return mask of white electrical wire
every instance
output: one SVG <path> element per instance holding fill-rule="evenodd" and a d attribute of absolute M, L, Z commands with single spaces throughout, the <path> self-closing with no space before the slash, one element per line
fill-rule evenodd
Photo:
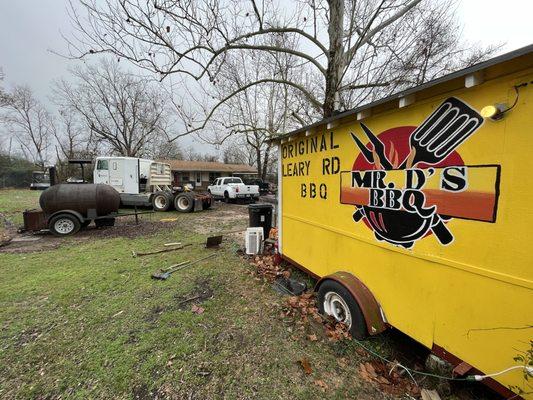
<path fill-rule="evenodd" d="M 504 374 L 512 370 L 520 369 L 524 369 L 529 375 L 533 375 L 533 366 L 525 366 L 521 365 L 523 366 L 513 366 L 503 370 L 494 373 L 483 375 L 473 375 L 466 377 L 476 381 L 481 381 L 487 378 L 488 378 Z"/>

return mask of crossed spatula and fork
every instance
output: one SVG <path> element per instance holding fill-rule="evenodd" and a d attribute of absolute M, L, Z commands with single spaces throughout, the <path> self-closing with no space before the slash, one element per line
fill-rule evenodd
<path fill-rule="evenodd" d="M 437 164 L 445 159 L 480 127 L 483 122 L 483 117 L 475 110 L 460 100 L 454 97 L 449 97 L 410 134 L 410 152 L 398 169 L 412 168 L 421 163 L 432 165 Z M 383 143 L 365 124 L 359 123 L 372 145 L 373 151 L 366 147 L 353 132 L 350 132 L 353 139 L 368 162 L 386 170 L 393 170 L 393 166 L 385 153 L 385 147 Z M 434 214 L 432 224 L 432 230 L 442 244 L 448 244 L 452 241 L 453 237 L 438 214 Z M 363 214 L 357 217 L 362 218 Z M 357 220 L 355 214 L 353 218 Z"/>

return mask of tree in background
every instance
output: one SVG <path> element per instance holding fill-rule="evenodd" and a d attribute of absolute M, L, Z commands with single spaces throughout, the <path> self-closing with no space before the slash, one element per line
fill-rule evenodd
<path fill-rule="evenodd" d="M 65 112 L 70 113 L 80 120 L 86 131 L 90 132 L 90 138 L 102 147 L 106 146 L 113 154 L 135 157 L 149 155 L 153 151 L 158 152 L 154 148 L 158 142 L 162 147 L 162 138 L 167 139 L 167 130 L 169 126 L 169 116 L 165 101 L 161 94 L 148 78 L 138 76 L 125 72 L 114 62 L 104 60 L 97 64 L 79 68 L 73 69 L 74 84 L 63 80 L 56 83 L 55 88 L 57 101 Z"/>
<path fill-rule="evenodd" d="M 453 17 L 453 0 L 432 1 L 410 0 L 302 0 L 280 6 L 276 0 L 257 2 L 200 0 L 196 1 L 94 0 L 78 0 L 82 7 L 82 13 L 71 7 L 72 20 L 77 30 L 76 37 L 70 41 L 72 55 L 77 57 L 104 52 L 129 60 L 142 68 L 155 72 L 162 79 L 171 75 L 182 76 L 181 85 L 198 81 L 203 88 L 219 85 L 224 64 L 234 52 L 242 52 L 250 60 L 260 53 L 290 54 L 299 60 L 298 73 L 290 77 L 273 76 L 266 71 L 260 75 L 248 74 L 249 80 L 242 80 L 240 86 L 223 98 L 214 97 L 210 103 L 199 103 L 182 132 L 174 138 L 204 129 L 217 110 L 234 96 L 257 85 L 274 84 L 287 87 L 296 92 L 303 101 L 289 105 L 289 114 L 302 123 L 328 117 L 378 96 L 399 90 L 410 84 L 412 71 L 426 71 L 418 75 L 417 82 L 465 65 L 470 59 L 471 47 L 449 33 L 459 30 Z M 264 38 L 287 37 L 291 39 L 275 43 Z M 494 49 L 486 49 L 479 54 L 484 57 Z M 297 43 L 295 48 L 285 43 Z M 428 25 L 433 29 L 428 35 Z"/>
<path fill-rule="evenodd" d="M 287 130 L 295 128 L 297 122 L 288 112 L 290 104 L 297 104 L 299 100 L 299 94 L 285 86 L 271 82 L 267 82 L 261 85 L 255 85 L 232 96 L 221 107 L 223 111 L 213 118 L 212 125 L 222 127 L 214 131 L 219 133 L 212 136 L 211 140 L 215 143 L 224 143 L 229 135 L 233 138 L 226 147 L 224 153 L 224 158 L 240 159 L 239 163 L 256 165 L 258 177 L 265 179 L 271 168 L 273 160 L 271 152 L 272 146 L 270 139 Z M 228 54 L 219 74 L 219 83 L 216 87 L 217 99 L 223 99 L 243 86 L 243 82 L 257 80 L 261 75 L 266 74 L 283 79 L 297 79 L 293 76 L 298 73 L 298 59 L 291 54 L 259 52 L 250 60 L 243 52 L 237 52 L 232 54 Z M 280 36 L 266 39 L 268 45 L 281 46 L 288 48 L 296 48 L 296 43 L 282 43 L 290 38 Z"/>
<path fill-rule="evenodd" d="M 0 85 L 0 107 L 2 107 L 8 104 L 9 98 L 8 94 L 6 93 L 1 85 L 1 84 Z M 1 67 L 0 67 L 0 84 L 2 81 L 3 81 L 5 75 Z"/>
<path fill-rule="evenodd" d="M 16 86 L 8 96 L 8 100 L 2 109 L 1 120 L 5 125 L 12 138 L 18 143 L 25 158 L 34 162 L 38 167 L 43 169 L 49 160 L 49 151 L 53 137 L 54 127 L 54 123 L 51 115 L 35 97 L 30 88 L 25 86 Z"/>
<path fill-rule="evenodd" d="M 76 114 L 69 110 L 59 109 L 59 119 L 54 126 L 55 150 L 57 160 L 62 161 L 66 161 L 70 159 L 92 159 L 98 155 L 99 142 L 91 134 L 90 130 L 80 121 Z"/>

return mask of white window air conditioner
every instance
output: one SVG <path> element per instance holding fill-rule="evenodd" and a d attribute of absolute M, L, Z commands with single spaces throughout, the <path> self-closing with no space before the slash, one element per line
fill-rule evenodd
<path fill-rule="evenodd" d="M 245 238 L 245 244 L 246 254 L 253 255 L 262 253 L 263 239 L 263 227 L 250 227 L 252 228 L 247 228 Z"/>

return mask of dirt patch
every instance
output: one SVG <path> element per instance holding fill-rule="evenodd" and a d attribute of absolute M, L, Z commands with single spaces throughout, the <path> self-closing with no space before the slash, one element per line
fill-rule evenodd
<path fill-rule="evenodd" d="M 13 233 L 9 241 L 0 246 L 0 253 L 27 253 L 51 250 L 57 248 L 68 241 L 75 244 L 89 240 L 106 239 L 121 237 L 133 238 L 155 234 L 162 230 L 175 227 L 176 222 L 142 221 L 137 224 L 132 220 L 124 218 L 123 220 L 117 219 L 115 226 L 98 228 L 94 226 L 90 226 L 82 230 L 72 237 L 66 238 L 56 237 L 47 232 L 31 234 L 33 233 Z M 26 238 L 39 238 L 39 240 L 23 240 Z"/>
<path fill-rule="evenodd" d="M 247 226 L 248 218 L 248 209 L 246 204 L 234 204 L 216 203 L 216 206 L 208 212 L 204 212 L 195 219 L 195 224 L 191 227 L 194 232 L 202 234 L 207 234 L 216 233 L 229 230 L 236 230 L 241 227 L 244 231 Z"/>
<path fill-rule="evenodd" d="M 75 244 L 89 240 L 108 239 L 119 237 L 135 238 L 152 235 L 164 230 L 174 229 L 176 226 L 186 224 L 187 228 L 196 233 L 204 234 L 219 233 L 246 228 L 248 215 L 247 205 L 219 203 L 215 208 L 191 214 L 168 214 L 169 219 L 175 219 L 175 221 L 158 221 L 166 215 L 160 213 L 144 215 L 140 219 L 138 224 L 135 223 L 135 216 L 116 218 L 114 226 L 97 228 L 92 224 L 68 239 L 54 236 L 49 233 L 17 233 L 13 225 L 9 225 L 9 229 L 0 230 L 0 253 L 27 253 L 51 250 L 59 247 L 68 240 Z M 225 235 L 237 241 L 244 241 L 244 233 L 230 233 Z M 32 241 L 24 241 L 24 238 L 31 238 L 39 236 L 40 240 Z M 7 229 L 9 220 L 4 218 L 4 224 Z M 21 239 L 21 241 L 13 241 L 13 239 Z"/>
<path fill-rule="evenodd" d="M 207 300 L 212 298 L 214 294 L 210 284 L 209 280 L 203 279 L 198 279 L 195 283 L 194 289 L 190 292 L 184 295 L 175 296 L 176 301 L 176 305 L 179 310 L 189 310 L 193 304 L 199 304 Z"/>

